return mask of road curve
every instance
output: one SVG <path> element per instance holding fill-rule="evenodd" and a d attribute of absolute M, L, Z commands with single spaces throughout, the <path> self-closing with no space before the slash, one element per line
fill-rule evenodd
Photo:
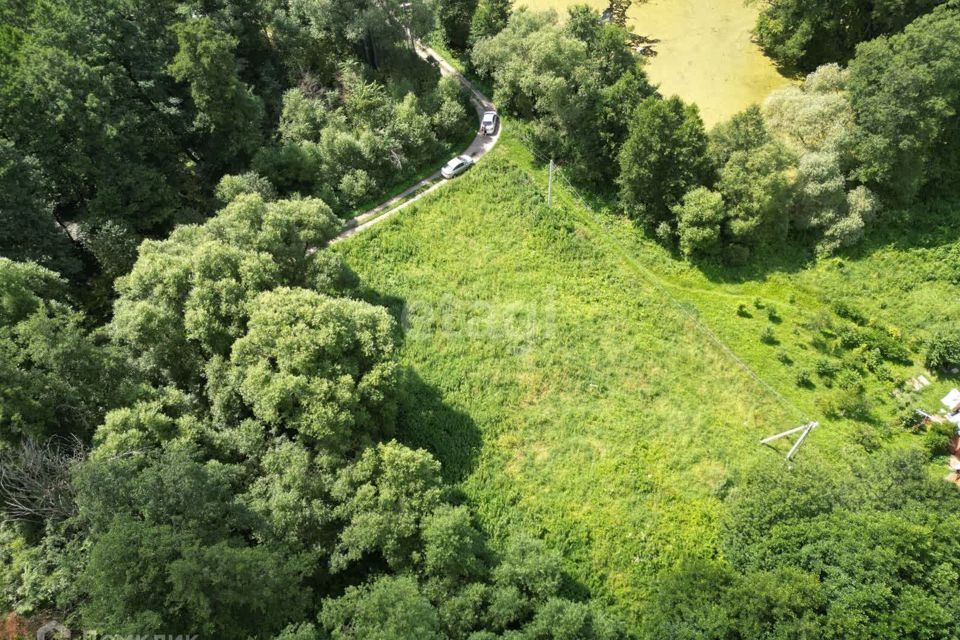
<path fill-rule="evenodd" d="M 411 186 L 393 198 L 347 221 L 342 232 L 332 240 L 332 243 L 351 237 L 388 218 L 437 189 L 451 182 L 443 179 L 439 171 Z M 485 111 L 495 110 L 494 103 L 440 55 L 436 51 L 422 43 L 416 42 L 416 52 L 421 58 L 438 63 L 442 76 L 455 78 L 468 93 L 471 102 L 480 118 Z M 462 155 L 468 155 L 476 161 L 490 151 L 498 142 L 502 128 L 502 119 L 494 135 L 490 136 L 479 133 Z"/>

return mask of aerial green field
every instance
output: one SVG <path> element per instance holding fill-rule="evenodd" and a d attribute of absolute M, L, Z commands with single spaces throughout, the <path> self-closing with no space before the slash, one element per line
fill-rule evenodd
<path fill-rule="evenodd" d="M 648 60 L 647 68 L 650 78 L 659 85 L 665 95 L 675 94 L 698 105 L 708 127 L 728 118 L 751 104 L 762 102 L 771 91 L 788 83 L 750 37 L 760 8 L 757 2 L 749 5 L 742 0 L 650 0 L 646 2 L 634 2 L 628 15 L 630 28 L 637 33 L 661 40 L 655 47 L 659 55 Z M 539 10 L 553 9 L 563 16 L 567 7 L 577 3 L 584 4 L 583 0 L 522 0 L 518 4 Z M 585 3 L 601 10 L 608 4 L 603 0 L 590 0 Z"/>
<path fill-rule="evenodd" d="M 818 378 L 810 389 L 795 385 L 796 371 L 824 357 L 808 324 L 817 313 L 829 315 L 835 295 L 914 336 L 934 318 L 945 320 L 956 301 L 949 282 L 932 278 L 923 266 L 957 251 L 956 238 L 930 238 L 929 249 L 901 250 L 880 238 L 857 262 L 829 261 L 811 268 L 802 256 L 787 256 L 767 274 L 699 271 L 678 261 L 599 206 L 586 208 L 566 187 L 558 186 L 552 210 L 545 207 L 545 173 L 510 134 L 474 171 L 380 227 L 338 246 L 369 287 L 371 297 L 390 306 L 404 327 L 405 403 L 400 437 L 408 443 L 431 449 L 477 508 L 485 526 L 497 537 L 519 528 L 541 536 L 563 553 L 572 575 L 635 622 L 641 619 L 655 575 L 684 557 L 717 558 L 717 527 L 724 496 L 740 475 L 765 465 L 783 466 L 789 442 L 761 448 L 759 438 L 817 418 L 824 422 L 802 448 L 796 464 L 844 466 L 865 463 L 871 443 L 886 438 L 888 445 L 914 446 L 913 436 L 887 434 L 883 424 L 896 408 L 890 392 L 898 383 L 864 380 L 875 401 L 868 420 L 824 419 L 820 400 L 832 393 Z M 885 309 L 874 304 L 876 291 L 899 286 L 905 293 Z M 922 370 L 908 362 L 890 365 L 891 378 L 900 381 Z M 917 400 L 932 404 L 949 382 L 941 379 Z M 779 344 L 764 344 L 759 337 L 769 327 Z M 912 267 L 905 273 L 884 268 L 895 261 Z M 736 314 L 741 303 L 751 318 Z"/>

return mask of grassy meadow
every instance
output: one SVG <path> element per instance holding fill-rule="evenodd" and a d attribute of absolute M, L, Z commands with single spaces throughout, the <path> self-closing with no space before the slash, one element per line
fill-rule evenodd
<path fill-rule="evenodd" d="M 648 59 L 647 70 L 652 81 L 658 84 L 664 95 L 676 95 L 699 106 L 705 122 L 709 127 L 728 118 L 751 104 L 762 102 L 772 90 L 782 87 L 788 82 L 751 39 L 751 32 L 760 9 L 759 3 L 748 4 L 741 0 L 636 0 L 628 13 L 628 25 L 634 32 L 661 40 L 656 46 L 659 55 Z M 570 5 L 586 3 L 600 10 L 607 6 L 606 0 L 521 0 L 517 4 L 538 10 L 555 9 L 562 17 Z"/>
<path fill-rule="evenodd" d="M 919 438 L 888 432 L 885 425 L 896 408 L 890 393 L 895 384 L 868 374 L 862 380 L 874 404 L 867 420 L 824 419 L 821 399 L 835 391 L 815 375 L 811 389 L 795 385 L 796 370 L 824 359 L 814 319 L 827 315 L 842 323 L 830 307 L 839 296 L 879 323 L 897 324 L 909 340 L 935 319 L 946 319 L 957 303 L 955 285 L 928 276 L 944 251 L 958 251 L 946 241 L 916 250 L 878 241 L 857 260 L 832 260 L 810 267 L 805 256 L 786 256 L 766 273 L 700 271 L 678 261 L 599 205 L 587 207 L 569 190 L 558 185 L 553 209 L 545 208 L 545 172 L 507 131 L 500 146 L 464 177 L 373 230 L 337 245 L 370 288 L 371 297 L 391 307 L 404 328 L 402 359 L 406 374 L 400 438 L 435 453 L 496 538 L 519 529 L 541 536 L 563 553 L 572 576 L 635 621 L 640 619 L 656 574 L 683 556 L 713 557 L 724 497 L 739 476 L 761 465 L 782 465 L 788 441 L 771 448 L 758 446 L 759 438 L 816 418 L 824 422 L 803 447 L 796 464 L 847 466 L 866 463 L 871 445 L 914 446 Z M 891 378 L 901 380 L 920 371 L 914 363 L 887 364 Z M 950 381 L 937 381 L 922 398 L 932 400 Z M 779 344 L 765 345 L 759 338 L 769 326 Z M 876 299 L 880 291 L 893 301 L 884 309 Z M 889 287 L 898 287 L 902 296 L 889 295 Z M 749 318 L 736 313 L 742 303 Z"/>

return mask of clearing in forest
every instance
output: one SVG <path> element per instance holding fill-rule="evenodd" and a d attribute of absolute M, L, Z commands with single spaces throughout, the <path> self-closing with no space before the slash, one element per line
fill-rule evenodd
<path fill-rule="evenodd" d="M 559 189 L 553 209 L 546 209 L 537 174 L 522 166 L 530 157 L 510 135 L 467 175 L 380 226 L 336 246 L 371 289 L 370 297 L 391 307 L 405 329 L 401 359 L 405 369 L 400 438 L 431 450 L 474 502 L 483 521 L 495 537 L 519 529 L 541 536 L 563 553 L 574 576 L 599 594 L 608 594 L 633 620 L 638 620 L 654 576 L 680 558 L 716 555 L 717 523 L 726 489 L 735 475 L 757 464 L 782 465 L 782 452 L 758 447 L 759 438 L 799 422 L 800 416 L 780 402 L 698 330 L 688 314 L 664 299 L 661 290 L 638 275 L 574 210 L 577 205 Z M 803 452 L 808 457 L 822 456 L 821 440 Z"/>

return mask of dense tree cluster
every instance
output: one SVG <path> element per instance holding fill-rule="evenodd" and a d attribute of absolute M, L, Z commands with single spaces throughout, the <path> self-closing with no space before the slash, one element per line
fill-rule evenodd
<path fill-rule="evenodd" d="M 825 476 L 820 469 L 798 468 L 786 474 L 781 468 L 756 470 L 735 489 L 724 524 L 722 561 L 692 558 L 662 575 L 655 598 L 655 609 L 646 624 L 650 637 L 739 639 L 758 638 L 952 638 L 954 634 L 955 604 L 950 597 L 960 579 L 960 565 L 953 550 L 956 529 L 960 524 L 960 496 L 952 486 L 927 477 L 921 454 L 884 453 L 850 477 Z"/>
<path fill-rule="evenodd" d="M 629 122 L 636 106 L 654 92 L 641 67 L 639 59 L 626 45 L 627 34 L 620 26 L 601 23 L 598 12 L 585 6 L 573 6 L 563 26 L 554 12 L 539 13 L 521 9 L 513 13 L 505 28 L 495 36 L 479 40 L 473 47 L 471 59 L 479 74 L 494 81 L 496 101 L 501 109 L 525 118 L 527 136 L 540 154 L 568 163 L 577 179 L 597 185 L 615 178 L 618 169 L 617 154 L 627 137 Z"/>
<path fill-rule="evenodd" d="M 623 628 L 593 604 L 566 599 L 559 557 L 536 540 L 514 537 L 496 554 L 467 507 L 456 503 L 433 456 L 391 440 L 398 399 L 395 322 L 386 309 L 358 300 L 358 280 L 339 257 L 324 248 L 340 227 L 324 202 L 310 198 L 265 201 L 257 177 L 237 176 L 217 189 L 227 205 L 205 224 L 181 226 L 166 240 L 144 242 L 132 271 L 120 278 L 112 322 L 94 332 L 67 301 L 65 282 L 44 267 L 0 259 L 0 365 L 6 381 L 0 393 L 0 464 L 13 455 L 36 462 L 28 477 L 0 483 L 0 607 L 27 615 L 52 612 L 74 625 L 122 634 L 152 634 L 176 630 L 225 639 L 277 638 L 622 638 Z M 46 444 L 69 434 L 91 451 Z"/>
<path fill-rule="evenodd" d="M 339 213 L 368 201 L 386 188 L 412 176 L 446 147 L 444 143 L 463 137 L 467 116 L 458 81 L 448 78 L 437 81 L 421 68 L 428 65 L 410 52 L 396 52 L 382 68 L 397 66 L 394 79 L 387 78 L 382 82 L 368 79 L 357 64 L 343 64 L 339 70 L 335 88 L 325 90 L 319 87 L 303 86 L 290 89 L 283 96 L 277 144 L 266 147 L 253 158 L 253 168 L 275 185 L 283 195 L 295 192 L 320 196 Z M 414 84 L 408 79 L 422 73 L 423 81 Z"/>
<path fill-rule="evenodd" d="M 196 221 L 211 209 L 213 189 L 224 174 L 240 174 L 254 164 L 284 195 L 294 191 L 325 198 L 338 214 L 381 193 L 445 152 L 447 143 L 460 139 L 470 127 L 458 86 L 438 83 L 438 71 L 413 53 L 410 38 L 431 32 L 434 24 L 433 3 L 372 0 L 362 2 L 270 0 L 150 0 L 25 0 L 4 4 L 0 53 L 0 255 L 18 260 L 31 259 L 79 282 L 101 273 L 100 298 L 106 297 L 110 281 L 133 266 L 133 248 L 141 238 L 164 236 L 176 223 Z M 113 255 L 105 246 L 127 247 Z"/>
<path fill-rule="evenodd" d="M 897 33 L 917 17 L 926 13 L 947 0 L 765 0 L 755 31 L 757 38 L 768 54 L 782 65 L 790 69 L 809 72 L 823 64 L 833 62 L 843 63 L 853 57 L 857 45 L 882 35 Z"/>
<path fill-rule="evenodd" d="M 930 185 L 948 185 L 960 172 L 957 161 L 960 61 L 956 32 L 960 32 L 960 4 L 953 0 L 945 3 L 900 3 L 886 8 L 869 4 L 877 14 L 870 24 L 887 20 L 890 26 L 876 28 L 892 34 L 860 44 L 847 69 L 835 63 L 823 65 L 798 84 L 772 93 L 762 108 L 752 107 L 707 133 L 695 107 L 654 93 L 622 27 L 603 23 L 594 9 L 574 5 L 562 26 L 554 13 L 517 10 L 498 34 L 475 42 L 470 58 L 480 74 L 492 79 L 500 107 L 521 117 L 523 131 L 541 158 L 551 157 L 564 164 L 569 175 L 587 186 L 618 185 L 620 207 L 664 242 L 677 245 L 685 256 L 742 263 L 759 247 L 791 241 L 812 245 L 823 256 L 860 242 L 884 205 L 911 203 Z M 842 22 L 843 15 L 818 6 L 809 10 Z M 774 2 L 765 15 L 788 5 Z"/>

